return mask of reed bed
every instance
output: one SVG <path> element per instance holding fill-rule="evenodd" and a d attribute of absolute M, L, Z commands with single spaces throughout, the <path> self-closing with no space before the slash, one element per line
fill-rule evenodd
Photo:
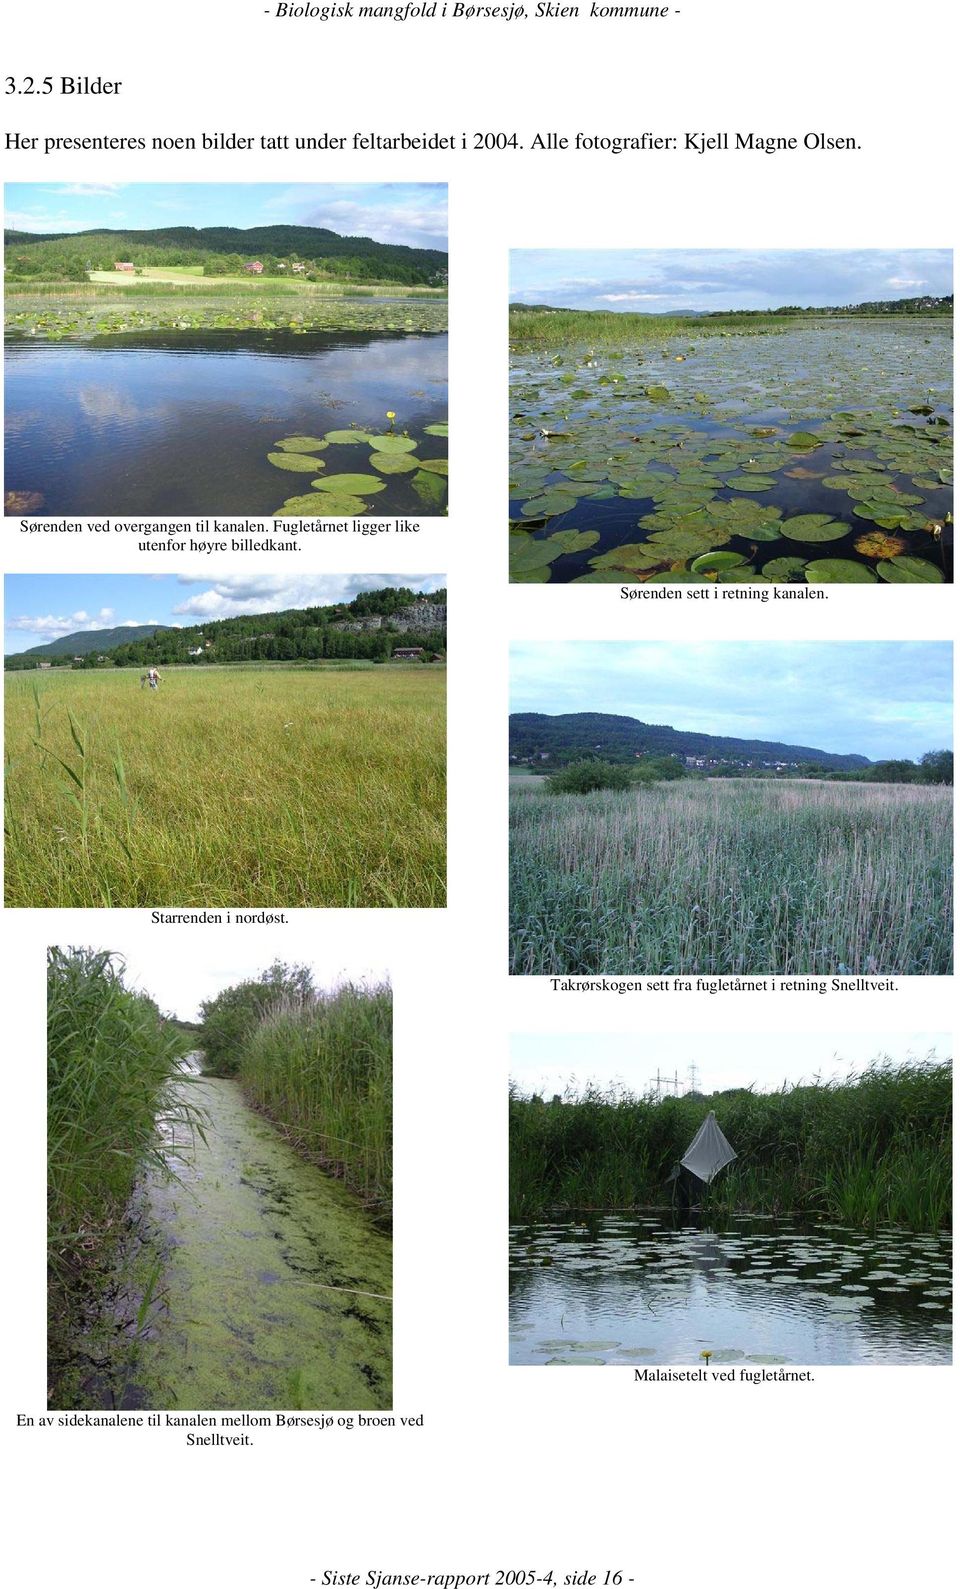
<path fill-rule="evenodd" d="M 730 314 L 711 316 L 646 315 L 607 311 L 578 311 L 532 307 L 512 309 L 509 318 L 510 344 L 517 349 L 553 346 L 575 347 L 584 346 L 624 347 L 657 344 L 679 337 L 699 338 L 722 333 L 760 335 L 795 329 L 798 324 L 817 326 L 817 321 L 805 316 Z"/>
<path fill-rule="evenodd" d="M 820 783 L 811 781 L 701 780 L 649 785 L 630 791 L 556 796 L 534 780 L 515 784 L 511 798 L 511 972 L 515 974 L 811 974 L 946 975 L 952 970 L 952 790 L 937 786 Z"/>
<path fill-rule="evenodd" d="M 6 904 L 33 907 L 145 907 L 442 906 L 445 898 L 445 715 L 443 670 L 420 668 L 336 672 L 181 669 L 166 671 L 159 691 L 142 690 L 137 671 L 73 671 L 6 676 Z"/>
<path fill-rule="evenodd" d="M 392 992 L 389 986 L 344 983 L 331 993 L 312 994 L 306 1001 L 284 996 L 266 1013 L 243 1047 L 236 1075 L 249 1101 L 279 1124 L 298 1149 L 344 1181 L 369 1207 L 387 1213 L 392 1201 Z"/>
<path fill-rule="evenodd" d="M 97 1291 L 123 1230 L 125 1208 L 144 1165 L 165 1163 L 155 1121 L 161 1116 L 191 1129 L 203 1123 L 185 1093 L 188 1081 L 179 1064 L 188 1046 L 181 1029 L 163 1021 L 154 1002 L 124 986 L 122 961 L 108 952 L 52 947 L 48 952 L 48 1245 L 51 1338 L 69 1333 L 69 1322 Z"/>
<path fill-rule="evenodd" d="M 547 1101 L 510 1092 L 510 1215 L 516 1219 L 536 1218 L 551 1210 L 622 1209 L 669 1204 L 668 1177 L 710 1108 L 739 1156 L 702 1195 L 706 1213 L 749 1212 L 835 1219 L 866 1228 L 895 1223 L 915 1231 L 935 1231 L 951 1219 L 952 1065 L 930 1054 L 924 1062 L 897 1065 L 880 1058 L 864 1074 L 844 1081 L 798 1086 L 763 1095 L 743 1088 L 705 1098 L 698 1095 L 658 1100 L 591 1088 Z"/>

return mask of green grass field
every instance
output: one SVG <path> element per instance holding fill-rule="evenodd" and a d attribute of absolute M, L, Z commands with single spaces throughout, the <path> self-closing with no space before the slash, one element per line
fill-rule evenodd
<path fill-rule="evenodd" d="M 511 972 L 522 975 L 601 974 L 787 974 L 946 975 L 952 970 L 952 787 L 747 780 L 695 780 L 647 785 L 630 791 L 557 796 L 532 779 L 532 787 L 514 783 L 511 796 Z"/>
<path fill-rule="evenodd" d="M 441 907 L 445 902 L 445 680 L 442 668 L 384 666 L 368 670 L 290 670 L 170 669 L 157 692 L 142 689 L 136 670 L 11 673 L 6 679 L 6 904 L 24 907 Z"/>

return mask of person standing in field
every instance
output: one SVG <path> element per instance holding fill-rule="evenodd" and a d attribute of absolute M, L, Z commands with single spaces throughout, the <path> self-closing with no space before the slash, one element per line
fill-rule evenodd
<path fill-rule="evenodd" d="M 151 690 L 157 689 L 161 680 L 158 671 L 155 667 L 150 667 L 147 673 L 147 681 Z"/>

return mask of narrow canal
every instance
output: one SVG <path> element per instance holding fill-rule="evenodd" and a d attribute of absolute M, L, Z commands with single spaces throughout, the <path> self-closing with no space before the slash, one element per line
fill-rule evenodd
<path fill-rule="evenodd" d="M 165 1410 L 258 1410 L 310 1408 L 387 1408 L 391 1405 L 392 1245 L 349 1191 L 295 1153 L 275 1127 L 248 1107 L 236 1082 L 198 1076 L 192 1055 L 181 1091 L 200 1116 L 200 1129 L 169 1118 L 160 1122 L 168 1173 L 151 1168 L 136 1195 L 135 1301 L 139 1297 L 132 1352 L 118 1380 L 103 1388 L 102 1404 Z"/>

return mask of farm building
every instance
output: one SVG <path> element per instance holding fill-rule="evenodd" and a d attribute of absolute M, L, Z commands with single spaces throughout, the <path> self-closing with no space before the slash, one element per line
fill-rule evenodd
<path fill-rule="evenodd" d="M 245 264 L 244 268 L 246 272 L 258 275 L 263 273 L 263 264 L 259 261 L 253 261 Z"/>
<path fill-rule="evenodd" d="M 421 647 L 410 647 L 408 648 L 401 648 L 393 650 L 393 660 L 418 660 L 425 655 L 425 650 Z"/>
<path fill-rule="evenodd" d="M 133 262 L 115 262 L 114 267 L 115 271 L 129 273 L 133 273 L 135 269 Z"/>

